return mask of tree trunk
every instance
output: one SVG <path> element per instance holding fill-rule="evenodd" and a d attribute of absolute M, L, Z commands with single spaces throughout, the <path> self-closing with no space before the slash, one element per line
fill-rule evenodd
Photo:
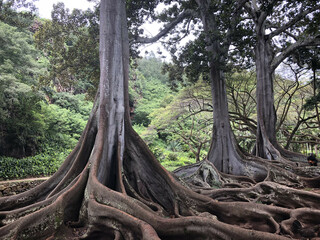
<path fill-rule="evenodd" d="M 210 76 L 213 107 L 213 127 L 212 140 L 208 156 L 208 160 L 213 163 L 218 170 L 225 173 L 238 174 L 238 175 L 243 174 L 241 164 L 238 162 L 242 160 L 238 154 L 230 123 L 226 88 L 225 83 L 225 76 L 223 70 L 223 66 L 226 59 L 227 49 L 222 49 L 218 35 L 215 35 L 219 30 L 213 13 L 209 11 L 211 2 L 207 1 L 198 0 L 197 3 L 200 9 L 201 14 L 201 18 L 206 36 L 207 51 L 210 56 L 210 60 L 209 64 L 210 68 Z"/>
<path fill-rule="evenodd" d="M 210 149 L 208 154 L 208 158 L 216 167 L 221 172 L 239 175 L 244 174 L 241 170 L 242 168 L 239 163 L 239 161 L 241 158 L 236 149 L 235 141 L 230 124 L 229 114 L 228 109 L 227 97 L 225 85 L 224 73 L 215 66 L 218 65 L 212 62 L 210 63 L 211 69 L 210 73 L 211 79 L 211 88 L 213 100 L 213 119 L 214 119 L 212 140 Z"/>
<path fill-rule="evenodd" d="M 313 76 L 313 97 L 317 98 L 316 97 L 317 93 L 317 89 L 319 88 L 317 85 L 316 69 L 316 67 L 312 66 Z M 316 114 L 317 118 L 317 122 L 320 129 L 320 119 L 319 110 L 318 103 L 316 103 L 315 106 Z M 312 64 L 315 65 L 315 63 Z"/>
<path fill-rule="evenodd" d="M 256 56 L 256 63 L 257 85 L 257 114 L 258 116 L 257 121 L 256 150 L 256 155 L 263 158 L 268 159 L 278 159 L 278 153 L 272 144 L 276 143 L 276 115 L 274 107 L 274 101 L 273 84 L 272 73 L 270 72 L 271 54 L 270 43 L 266 39 L 264 26 L 262 26 L 260 30 L 257 30 L 258 34 L 257 39 L 257 44 L 255 52 Z"/>
<path fill-rule="evenodd" d="M 289 163 L 289 162 L 283 159 L 283 157 L 300 162 L 306 161 L 306 157 L 301 154 L 291 152 L 281 147 L 278 142 L 276 136 L 276 120 L 277 122 L 276 112 L 274 106 L 273 78 L 274 73 L 271 68 L 272 52 L 270 40 L 265 33 L 265 21 L 261 21 L 260 18 L 256 20 L 256 39 L 257 41 L 255 51 L 256 70 L 257 78 L 257 88 L 256 92 L 257 96 L 257 128 L 256 141 L 255 154 L 260 157 L 265 159 L 283 161 Z"/>
<path fill-rule="evenodd" d="M 120 186 L 120 180 L 116 178 L 117 173 L 120 169 L 117 168 L 123 163 L 115 164 L 114 158 L 119 158 L 122 162 L 124 147 L 124 113 L 130 108 L 124 104 L 124 82 L 128 81 L 125 78 L 129 76 L 125 71 L 125 64 L 127 64 L 125 59 L 129 57 L 129 53 L 124 48 L 125 44 L 123 43 L 124 39 L 129 40 L 123 30 L 126 26 L 123 26 L 122 5 L 122 1 L 104 1 L 108 4 L 101 4 L 100 25 L 101 23 L 100 38 L 100 78 L 99 93 L 98 124 L 98 129 L 97 138 L 101 139 L 101 154 L 97 177 L 100 182 L 106 186 L 118 190 Z"/>

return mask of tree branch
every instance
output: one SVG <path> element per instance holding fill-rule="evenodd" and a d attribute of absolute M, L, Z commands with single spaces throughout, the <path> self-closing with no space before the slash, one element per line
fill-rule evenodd
<path fill-rule="evenodd" d="M 231 38 L 235 31 L 237 23 L 237 19 L 240 15 L 242 11 L 241 11 L 244 6 L 245 6 L 248 1 L 249 0 L 240 0 L 242 1 L 238 1 L 238 4 L 232 17 L 230 23 L 231 23 L 226 35 L 226 41 L 222 44 L 226 47 L 229 48 L 231 42 Z"/>
<path fill-rule="evenodd" d="M 272 38 L 277 35 L 278 35 L 283 32 L 290 27 L 291 27 L 310 13 L 314 12 L 316 10 L 320 9 L 320 6 L 316 6 L 316 7 L 302 11 L 299 13 L 292 19 L 288 22 L 282 26 L 273 31 L 269 34 L 269 37 Z"/>
<path fill-rule="evenodd" d="M 251 17 L 252 19 L 256 20 L 255 12 L 253 8 L 252 8 L 248 2 L 247 1 L 244 5 L 244 7 L 247 12 Z"/>
<path fill-rule="evenodd" d="M 166 25 L 165 26 L 156 36 L 148 38 L 146 37 L 137 37 L 134 41 L 134 43 L 139 43 L 144 44 L 153 43 L 157 41 L 161 38 L 163 37 L 177 25 L 187 18 L 193 16 L 193 11 L 189 9 L 187 9 L 175 18 L 176 19 Z"/>
<path fill-rule="evenodd" d="M 268 15 L 265 11 L 261 11 L 261 10 L 258 6 L 256 2 L 256 0 L 252 0 L 251 6 L 249 3 L 245 3 L 244 6 L 244 7 L 249 15 L 251 16 L 254 21 L 258 23 L 257 25 L 260 27 L 261 27 Z"/>
<path fill-rule="evenodd" d="M 316 37 L 305 39 L 300 39 L 283 50 L 281 54 L 274 58 L 270 65 L 270 71 L 273 72 L 285 58 L 286 58 L 294 51 L 301 47 L 308 46 L 315 46 L 320 45 L 320 35 L 314 36 Z"/>

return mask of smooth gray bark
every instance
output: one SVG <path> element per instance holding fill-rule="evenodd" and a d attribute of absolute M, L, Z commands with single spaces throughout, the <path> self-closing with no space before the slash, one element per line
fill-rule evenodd
<path fill-rule="evenodd" d="M 230 43 L 226 44 L 223 49 L 219 36 L 215 33 L 219 32 L 215 16 L 210 10 L 210 1 L 196 0 L 199 7 L 205 34 L 208 54 L 210 55 L 210 60 L 209 64 L 210 68 L 210 77 L 213 107 L 213 130 L 211 146 L 208 155 L 208 160 L 213 163 L 218 170 L 225 173 L 242 174 L 242 166 L 238 163 L 241 159 L 237 151 L 236 146 L 231 127 L 230 122 L 228 107 L 227 95 L 225 83 L 225 75 L 223 69 L 223 65 L 227 58 L 227 53 Z"/>
<path fill-rule="evenodd" d="M 260 24 L 257 24 L 256 28 L 257 36 L 257 43 L 255 51 L 256 57 L 257 90 L 257 112 L 258 116 L 257 121 L 256 149 L 257 156 L 268 159 L 277 159 L 278 157 L 277 153 L 272 145 L 276 143 L 276 115 L 274 107 L 273 77 L 270 69 L 271 57 L 271 48 L 270 43 L 265 34 L 265 28 L 264 23 Z"/>
<path fill-rule="evenodd" d="M 275 69 L 291 54 L 300 47 L 320 44 L 319 39 L 316 35 L 311 35 L 307 37 L 303 34 L 295 36 L 295 33 L 290 33 L 290 29 L 309 14 L 320 9 L 320 4 L 313 5 L 309 3 L 303 3 L 300 8 L 298 2 L 296 5 L 298 11 L 296 15 L 290 17 L 287 22 L 274 23 L 275 27 L 266 29 L 267 24 L 273 24 L 267 19 L 273 15 L 273 11 L 280 11 L 275 9 L 277 5 L 281 5 L 282 1 L 265 2 L 261 1 L 252 1 L 246 4 L 245 8 L 254 22 L 256 38 L 255 55 L 257 82 L 257 124 L 256 147 L 255 152 L 257 156 L 271 160 L 279 160 L 284 161 L 283 157 L 297 161 L 305 161 L 306 157 L 301 154 L 291 152 L 281 147 L 277 141 L 276 136 L 276 124 L 277 118 L 274 106 L 273 79 Z M 289 38 L 293 36 L 295 42 L 288 41 L 288 45 L 284 47 L 275 53 L 271 42 L 274 37 L 281 34 L 288 34 Z"/>
<path fill-rule="evenodd" d="M 124 80 L 125 75 L 124 70 L 123 55 L 125 51 L 123 48 L 123 22 L 122 17 L 123 1 L 115 1 L 108 0 L 101 1 L 100 22 L 100 87 L 99 85 L 100 96 L 98 126 L 98 135 L 103 134 L 102 138 L 105 139 L 102 151 L 102 159 L 98 174 L 99 181 L 107 185 L 113 189 L 117 183 L 115 176 L 117 165 L 115 165 L 113 160 L 117 155 L 122 160 L 124 147 L 124 114 L 125 110 L 124 99 Z"/>

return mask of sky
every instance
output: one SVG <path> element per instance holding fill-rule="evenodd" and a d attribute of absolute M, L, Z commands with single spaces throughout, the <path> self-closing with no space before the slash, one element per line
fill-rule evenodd
<path fill-rule="evenodd" d="M 91 7 L 95 4 L 91 2 L 89 2 L 86 0 L 39 0 L 36 2 L 35 3 L 38 8 L 40 18 L 41 17 L 50 19 L 51 17 L 51 12 L 53 8 L 53 4 L 55 4 L 59 2 L 63 2 L 65 4 L 66 8 L 69 8 L 71 12 L 72 10 L 72 9 L 76 8 L 85 10 L 86 9 Z"/>

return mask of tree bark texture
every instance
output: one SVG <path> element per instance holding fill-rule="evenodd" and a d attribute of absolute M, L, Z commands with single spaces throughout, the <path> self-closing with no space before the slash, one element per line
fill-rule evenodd
<path fill-rule="evenodd" d="M 270 43 L 266 40 L 264 23 L 262 26 L 258 25 L 256 30 L 257 34 L 257 44 L 255 52 L 256 56 L 256 63 L 257 85 L 257 124 L 256 147 L 256 155 L 266 159 L 278 159 L 278 153 L 273 145 L 276 141 L 276 115 L 273 102 L 274 97 L 273 88 L 272 71 L 271 73 L 269 68 L 271 61 L 271 48 Z"/>
<path fill-rule="evenodd" d="M 212 140 L 207 159 L 214 164 L 218 171 L 229 174 L 240 175 L 247 176 L 259 181 L 266 178 L 268 174 L 270 166 L 265 166 L 265 164 L 250 160 L 242 154 L 238 147 L 231 128 L 228 107 L 227 94 L 226 90 L 224 70 L 227 59 L 228 47 L 230 43 L 223 46 L 221 38 L 218 34 L 219 30 L 215 16 L 210 10 L 211 2 L 204 0 L 197 0 L 198 5 L 203 25 L 209 58 L 211 88 L 213 105 L 213 127 Z M 273 92 L 270 92 L 271 96 L 273 96 Z M 272 116 L 275 117 L 274 113 Z"/>
<path fill-rule="evenodd" d="M 213 106 L 213 130 L 211 146 L 208 154 L 208 158 L 216 167 L 220 171 L 227 173 L 237 174 L 239 175 L 243 174 L 242 165 L 238 163 L 242 159 L 238 154 L 230 123 L 226 88 L 225 83 L 225 76 L 223 70 L 223 65 L 226 60 L 226 52 L 221 48 L 220 43 L 219 36 L 215 35 L 219 30 L 214 14 L 210 10 L 210 1 L 196 0 L 199 7 L 204 30 L 207 47 L 207 51 L 209 55 L 210 77 Z"/>
<path fill-rule="evenodd" d="M 277 118 L 274 106 L 273 77 L 274 79 L 274 67 L 272 67 L 272 62 L 274 57 L 271 42 L 271 36 L 266 33 L 267 13 L 261 9 L 252 7 L 248 12 L 251 13 L 255 26 L 256 40 L 255 55 L 257 82 L 257 125 L 256 144 L 255 153 L 256 155 L 265 159 L 282 161 L 286 162 L 283 158 L 299 162 L 306 162 L 306 156 L 298 153 L 294 153 L 287 150 L 280 146 L 276 137 L 276 126 Z"/>
<path fill-rule="evenodd" d="M 132 129 L 129 116 L 128 85 L 129 53 L 124 0 L 101 0 L 101 44 L 100 51 L 101 71 L 100 88 L 90 117 L 78 144 L 57 172 L 50 179 L 31 190 L 17 195 L 0 198 L 0 239 L 169 239 L 265 239 L 276 240 L 319 236 L 320 212 L 318 208 L 319 195 L 308 194 L 303 191 L 294 191 L 289 188 L 283 188 L 268 183 L 256 185 L 255 180 L 245 177 L 232 177 L 226 174 L 222 175 L 212 167 L 202 170 L 203 176 L 215 176 L 231 186 L 241 186 L 241 189 L 226 189 L 226 194 L 222 195 L 214 191 L 200 187 L 195 189 L 180 181 L 160 165 L 141 138 Z M 281 195 L 291 190 L 299 200 L 290 200 L 290 207 L 284 206 L 284 200 Z M 299 199 L 307 200 L 302 206 Z M 261 203 L 257 203 L 261 192 Z M 278 191 L 274 198 L 272 191 Z"/>

